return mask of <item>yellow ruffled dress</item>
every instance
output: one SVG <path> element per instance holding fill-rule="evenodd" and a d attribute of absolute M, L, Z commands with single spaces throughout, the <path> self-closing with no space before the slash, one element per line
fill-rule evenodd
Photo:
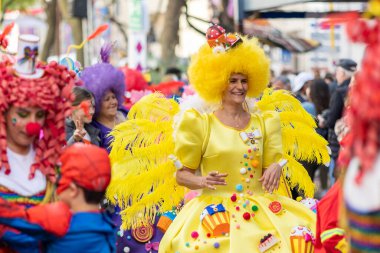
<path fill-rule="evenodd" d="M 216 190 L 203 189 L 202 194 L 187 203 L 166 232 L 160 244 L 159 252 L 183 253 L 188 252 L 219 252 L 240 253 L 259 252 L 288 253 L 292 252 L 307 253 L 313 252 L 312 246 L 312 234 L 315 230 L 316 217 L 314 213 L 300 203 L 291 199 L 274 194 L 265 193 L 259 180 L 263 173 L 263 169 L 282 158 L 281 134 L 279 116 L 274 112 L 266 112 L 262 114 L 252 114 L 248 126 L 243 130 L 238 130 L 225 125 L 213 114 L 201 114 L 193 109 L 185 112 L 176 132 L 175 145 L 175 155 L 184 166 L 195 170 L 199 168 L 203 176 L 212 171 L 217 171 L 221 173 L 228 173 L 226 186 L 217 186 Z"/>

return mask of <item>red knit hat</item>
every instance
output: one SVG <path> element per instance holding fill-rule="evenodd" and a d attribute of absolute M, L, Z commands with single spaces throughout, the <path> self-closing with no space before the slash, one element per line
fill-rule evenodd
<path fill-rule="evenodd" d="M 60 160 L 62 164 L 61 171 L 61 177 L 58 182 L 57 192 L 59 193 L 64 190 L 73 182 L 79 186 L 91 191 L 101 192 L 105 190 L 110 182 L 111 170 L 110 162 L 109 160 L 107 151 L 94 145 L 89 145 L 81 143 L 77 143 L 64 150 Z"/>

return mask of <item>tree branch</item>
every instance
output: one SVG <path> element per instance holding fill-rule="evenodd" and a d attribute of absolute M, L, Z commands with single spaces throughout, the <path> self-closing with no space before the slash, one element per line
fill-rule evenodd
<path fill-rule="evenodd" d="M 124 26 L 126 26 L 119 21 L 113 16 L 109 16 L 109 18 L 110 22 L 115 24 L 118 28 L 122 35 L 125 41 L 126 45 L 128 45 L 128 37 Z"/>
<path fill-rule="evenodd" d="M 12 4 L 12 0 L 4 0 L 4 5 L 2 9 L 1 17 L 0 21 L 0 25 L 2 25 L 4 21 L 6 11 L 11 4 Z"/>

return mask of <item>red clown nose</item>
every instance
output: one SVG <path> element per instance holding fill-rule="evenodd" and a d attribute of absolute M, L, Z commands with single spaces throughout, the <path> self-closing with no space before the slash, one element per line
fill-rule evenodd
<path fill-rule="evenodd" d="M 30 136 L 38 136 L 40 134 L 41 126 L 39 123 L 33 122 L 31 122 L 26 125 L 26 133 Z"/>

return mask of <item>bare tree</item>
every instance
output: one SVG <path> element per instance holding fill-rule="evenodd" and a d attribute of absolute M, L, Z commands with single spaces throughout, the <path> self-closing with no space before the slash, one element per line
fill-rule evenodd
<path fill-rule="evenodd" d="M 59 21 L 57 17 L 57 0 L 44 0 L 43 2 L 46 15 L 46 22 L 48 26 L 48 30 L 46 34 L 45 42 L 40 57 L 42 61 L 46 61 L 52 50 L 55 42 L 57 41 L 58 36 L 56 36 L 57 34 L 57 26 L 59 23 Z M 54 55 L 59 55 L 59 52 L 57 48 L 54 53 Z"/>
<path fill-rule="evenodd" d="M 162 64 L 163 68 L 167 68 L 167 67 L 175 65 L 176 63 L 175 47 L 179 42 L 179 37 L 178 33 L 179 29 L 179 19 L 182 13 L 181 9 L 185 4 L 187 0 L 169 0 L 168 4 L 165 18 L 163 31 L 160 39 L 161 43 L 162 56 Z"/>

